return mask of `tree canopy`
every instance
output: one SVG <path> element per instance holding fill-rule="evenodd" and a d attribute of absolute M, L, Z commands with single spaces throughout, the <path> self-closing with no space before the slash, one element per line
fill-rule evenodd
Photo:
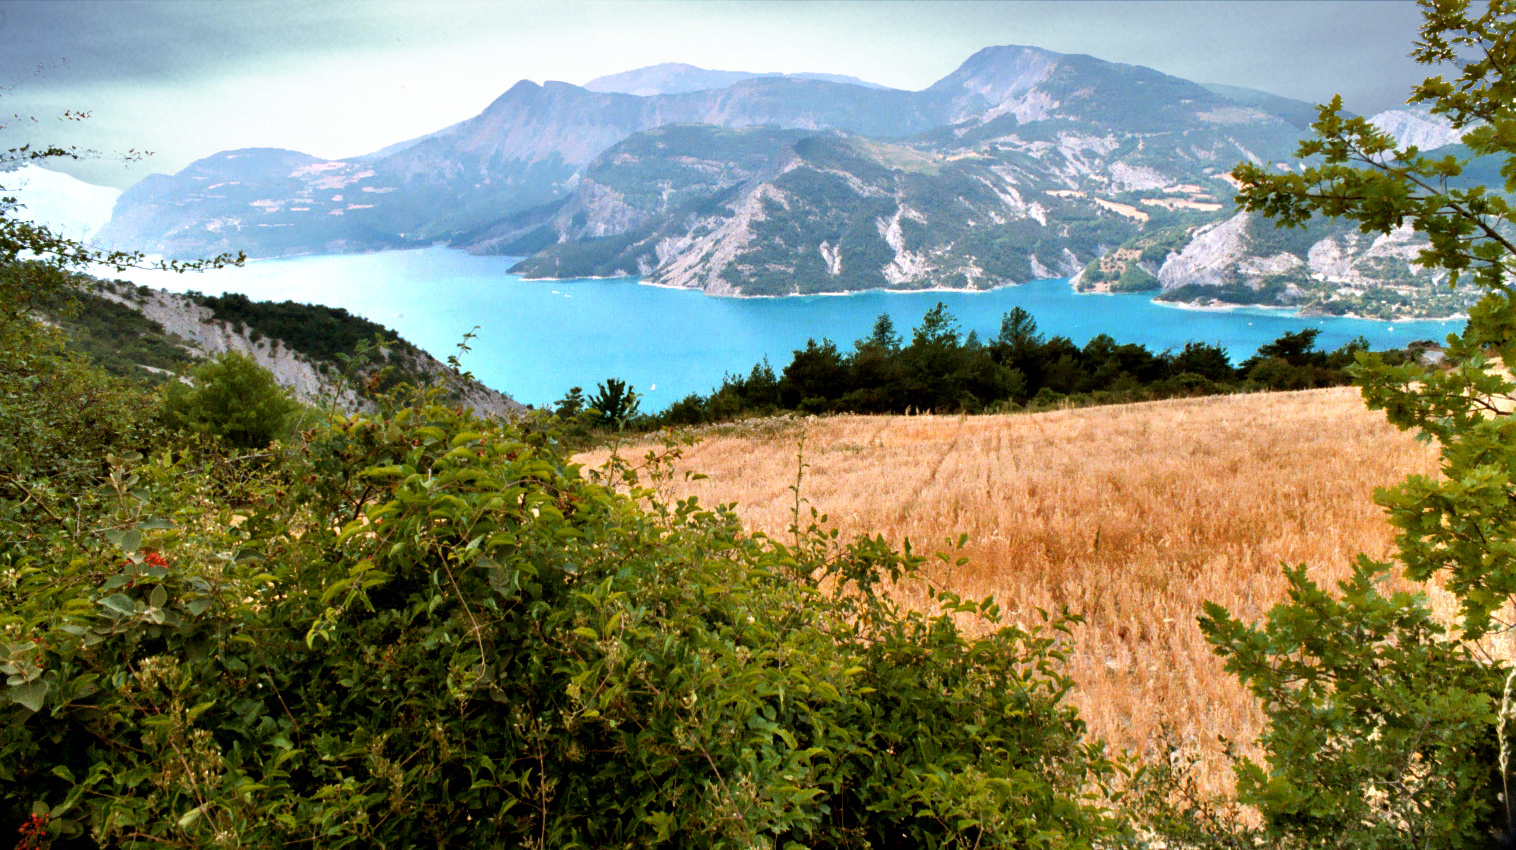
<path fill-rule="evenodd" d="M 1461 185 L 1468 158 L 1428 156 L 1413 147 L 1403 149 L 1364 119 L 1342 115 L 1340 98 L 1322 108 L 1314 137 L 1298 149 L 1305 168 L 1284 174 L 1253 163 L 1237 167 L 1242 205 L 1292 227 L 1319 215 L 1349 218 L 1368 234 L 1412 227 L 1428 240 L 1417 262 L 1449 271 L 1452 282 L 1478 286 L 1484 293 L 1462 334 L 1448 338 L 1446 369 L 1359 355 L 1358 379 L 1367 401 L 1403 429 L 1415 428 L 1441 448 L 1442 476 L 1410 478 L 1378 496 L 1399 534 L 1392 561 L 1361 556 L 1335 594 L 1316 585 L 1302 568 L 1289 569 L 1290 594 L 1261 625 L 1244 625 L 1218 606 L 1209 606 L 1201 625 L 1231 670 L 1256 693 L 1271 721 L 1262 739 L 1267 765 L 1244 762 L 1239 769 L 1239 794 L 1263 813 L 1270 842 L 1284 846 L 1478 847 L 1514 832 L 1510 805 L 1513 660 L 1507 640 L 1487 642 L 1516 625 L 1516 397 L 1507 364 L 1516 362 L 1516 297 L 1511 285 L 1516 254 L 1509 202 L 1516 188 L 1516 64 L 1516 6 L 1505 0 L 1479 6 L 1464 0 L 1423 0 L 1424 22 L 1414 56 L 1452 73 L 1428 77 L 1409 98 L 1451 121 L 1474 158 L 1498 158 L 1504 186 Z M 1397 570 L 1413 582 L 1434 582 L 1454 597 L 1458 611 L 1450 618 L 1434 615 L 1426 594 L 1390 590 L 1384 581 Z"/>

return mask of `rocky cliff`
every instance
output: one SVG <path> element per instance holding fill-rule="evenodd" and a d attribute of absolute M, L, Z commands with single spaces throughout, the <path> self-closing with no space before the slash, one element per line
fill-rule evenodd
<path fill-rule="evenodd" d="M 1075 277 L 1075 286 L 1088 291 L 1110 291 L 1117 278 L 1141 282 L 1141 288 L 1160 290 L 1159 299 L 1199 305 L 1257 305 L 1294 307 L 1305 313 L 1344 314 L 1386 319 L 1459 316 L 1476 300 L 1473 291 L 1448 289 L 1445 271 L 1422 268 L 1416 260 L 1427 243 L 1407 226 L 1388 234 L 1362 234 L 1346 223 L 1316 219 L 1304 229 L 1280 229 L 1256 216 L 1225 209 L 1216 220 L 1169 233 L 1163 251 L 1144 250 L 1132 240 L 1112 250 Z M 1467 149 L 1451 147 L 1460 143 L 1462 135 L 1445 119 L 1412 105 L 1371 116 L 1370 123 L 1395 138 L 1399 146 L 1469 155 Z M 1473 162 L 1458 182 L 1498 183 L 1489 163 Z M 1276 165 L 1283 170 L 1299 166 L 1287 158 Z"/>
<path fill-rule="evenodd" d="M 1185 245 L 1169 254 L 1156 273 L 1160 299 L 1202 305 L 1247 304 L 1296 307 L 1304 313 L 1325 313 L 1388 319 L 1455 316 L 1467 311 L 1475 299 L 1475 292 L 1448 289 L 1446 271 L 1418 266 L 1417 256 L 1426 243 L 1407 226 L 1388 234 L 1365 234 L 1342 222 L 1316 221 L 1304 229 L 1276 229 L 1268 221 L 1244 212 L 1194 229 Z"/>
<path fill-rule="evenodd" d="M 1421 105 L 1411 105 L 1404 108 L 1384 111 L 1371 117 L 1369 121 L 1382 131 L 1394 137 L 1401 149 L 1414 146 L 1424 151 L 1428 151 L 1459 143 L 1462 138 L 1462 132 L 1453 128 L 1451 122 L 1443 116 L 1435 115 Z"/>

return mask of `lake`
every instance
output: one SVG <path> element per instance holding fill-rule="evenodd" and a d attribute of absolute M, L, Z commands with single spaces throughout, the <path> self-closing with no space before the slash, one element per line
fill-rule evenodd
<path fill-rule="evenodd" d="M 1384 322 L 1330 317 L 1301 318 L 1277 309 L 1192 310 L 1158 305 L 1147 294 L 1080 295 L 1064 280 L 1046 280 L 980 293 L 946 292 L 902 293 L 875 291 L 847 295 L 752 299 L 709 297 L 700 292 L 646 286 L 635 279 L 528 281 L 506 271 L 516 258 L 472 256 L 453 249 L 435 247 L 415 250 L 257 261 L 241 267 L 181 275 L 136 270 L 114 276 L 175 291 L 240 292 L 258 300 L 290 300 L 341 307 L 392 329 L 440 359 L 452 354 L 471 328 L 480 328 L 461 362 L 481 380 L 523 402 L 541 406 L 561 398 L 572 385 L 590 390 L 610 376 L 626 380 L 644 397 L 643 411 L 656 411 L 692 392 L 709 393 L 727 373 L 746 373 L 766 356 L 778 373 L 809 338 L 832 338 L 845 351 L 868 333 L 879 314 L 889 313 L 903 339 L 938 301 L 945 303 L 963 330 L 993 339 L 1004 313 L 1019 305 L 1033 314 L 1044 336 L 1065 335 L 1080 345 L 1101 333 L 1160 352 L 1195 340 L 1223 346 L 1236 364 L 1285 332 L 1319 327 L 1318 347 L 1335 348 L 1362 334 L 1374 348 L 1401 347 L 1416 339 L 1441 339 L 1461 329 L 1463 321 Z"/>

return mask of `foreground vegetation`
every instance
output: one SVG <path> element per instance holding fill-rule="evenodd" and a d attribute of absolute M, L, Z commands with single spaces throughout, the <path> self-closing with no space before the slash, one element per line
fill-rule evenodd
<path fill-rule="evenodd" d="M 1094 847 L 1134 834 L 1110 809 L 1119 770 L 1070 705 L 1064 658 L 1073 617 L 1058 611 L 1012 624 L 994 602 L 938 593 L 932 613 L 900 607 L 882 588 L 920 573 L 924 559 L 870 536 L 845 542 L 799 516 L 782 537 L 747 534 L 731 511 L 657 497 L 668 476 L 662 457 L 610 464 L 595 478 L 568 459 L 553 423 L 488 421 L 406 385 L 378 395 L 382 375 L 361 382 L 376 410 L 349 416 L 332 405 L 296 433 L 286 423 L 295 409 L 266 373 L 236 354 L 215 359 L 161 390 L 104 372 L 73 351 L 36 310 L 69 299 L 80 260 L 139 261 L 98 255 L 2 215 L 0 221 L 0 695 L 0 823 L 20 833 L 19 847 L 274 846 Z"/>
<path fill-rule="evenodd" d="M 1018 627 L 1000 623 L 997 609 L 944 594 L 936 616 L 902 610 L 876 591 L 881 580 L 912 574 L 921 563 L 867 538 L 846 546 L 804 529 L 780 542 L 744 534 L 732 513 L 650 501 L 627 470 L 628 497 L 587 479 L 556 450 L 553 435 L 425 404 L 321 425 L 289 448 L 251 458 L 184 442 L 157 442 L 114 462 L 104 486 L 74 489 L 71 516 L 9 524 L 4 552 L 5 725 L 0 733 L 0 794 L 7 823 L 42 822 L 53 836 L 107 846 L 236 844 L 406 846 L 751 846 L 760 840 L 821 846 L 1022 845 L 1036 836 L 1053 846 L 1086 846 L 1115 827 L 1085 794 L 1113 771 L 1067 702 L 1059 616 Z M 11 511 L 25 510 L 30 481 L 7 495 Z M 986 624 L 971 637 L 951 614 Z"/>

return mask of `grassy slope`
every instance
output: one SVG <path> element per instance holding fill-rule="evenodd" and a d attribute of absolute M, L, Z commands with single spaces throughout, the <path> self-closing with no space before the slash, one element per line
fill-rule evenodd
<path fill-rule="evenodd" d="M 1392 551 L 1392 532 L 1372 500 L 1372 491 L 1414 472 L 1436 474 L 1435 454 L 1364 408 L 1354 388 L 1283 394 L 1241 395 L 1019 415 L 970 417 L 838 417 L 805 423 L 803 496 L 846 534 L 867 531 L 912 540 L 919 552 L 937 552 L 960 533 L 968 534 L 968 567 L 936 569 L 936 581 L 972 596 L 994 594 L 1010 612 L 1068 605 L 1089 619 L 1077 634 L 1071 669 L 1081 686 L 1076 699 L 1096 735 L 1150 756 L 1164 725 L 1206 756 L 1203 779 L 1214 788 L 1230 783 L 1217 736 L 1251 741 L 1262 717 L 1208 649 L 1194 622 L 1203 600 L 1215 600 L 1247 619 L 1260 619 L 1281 595 L 1280 563 L 1308 562 L 1322 579 L 1335 580 L 1358 551 L 1379 557 Z M 735 501 L 750 527 L 780 536 L 790 523 L 801 423 L 717 428 L 686 454 L 686 467 L 710 478 L 677 484 L 679 496 L 695 494 L 706 504 Z M 909 604 L 926 604 L 921 588 L 900 589 Z"/>

